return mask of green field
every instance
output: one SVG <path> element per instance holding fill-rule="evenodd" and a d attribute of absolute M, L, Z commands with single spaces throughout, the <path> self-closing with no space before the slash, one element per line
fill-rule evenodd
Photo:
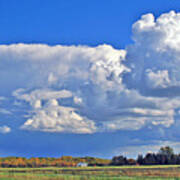
<path fill-rule="evenodd" d="M 97 167 L 75 168 L 56 168 L 52 167 L 44 168 L 0 168 L 0 180 L 21 180 L 25 179 L 32 180 L 144 180 L 142 179 L 149 180 L 161 180 L 165 179 L 174 180 L 180 180 L 180 166 L 176 165 L 164 165 L 160 166 L 131 166 L 101 167 Z"/>

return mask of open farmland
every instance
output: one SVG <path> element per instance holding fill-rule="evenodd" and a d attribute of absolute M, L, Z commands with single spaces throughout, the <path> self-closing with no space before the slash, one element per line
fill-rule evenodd
<path fill-rule="evenodd" d="M 144 179 L 148 180 L 152 179 L 161 180 L 166 179 L 173 180 L 180 180 L 180 167 L 176 165 L 170 165 L 168 166 L 131 166 L 109 167 L 97 167 L 75 168 L 54 168 L 56 167 L 50 168 L 1 168 L 0 171 L 0 179 L 7 180 L 21 180 L 25 179 L 48 180 L 103 180 L 127 180 L 125 179 L 132 180 L 139 180 Z"/>

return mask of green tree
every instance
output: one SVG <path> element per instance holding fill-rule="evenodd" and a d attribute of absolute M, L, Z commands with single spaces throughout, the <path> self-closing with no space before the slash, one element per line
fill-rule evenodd
<path fill-rule="evenodd" d="M 141 154 L 139 154 L 137 159 L 137 163 L 141 165 L 144 163 L 143 155 Z"/>
<path fill-rule="evenodd" d="M 164 146 L 166 147 L 161 147 L 159 151 L 159 154 L 168 156 L 168 157 L 175 154 L 174 153 L 174 152 L 172 148 L 168 146 Z"/>

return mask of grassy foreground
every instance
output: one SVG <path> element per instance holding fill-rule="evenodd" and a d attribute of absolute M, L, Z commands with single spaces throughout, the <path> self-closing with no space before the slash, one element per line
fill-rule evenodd
<path fill-rule="evenodd" d="M 0 168 L 0 180 L 35 180 L 144 180 L 142 179 L 149 180 L 161 180 L 165 179 L 172 180 L 180 180 L 180 166 L 176 165 L 165 165 L 161 166 L 129 166 L 107 167 L 97 167 L 75 168 L 50 168 L 52 167 L 44 168 Z"/>

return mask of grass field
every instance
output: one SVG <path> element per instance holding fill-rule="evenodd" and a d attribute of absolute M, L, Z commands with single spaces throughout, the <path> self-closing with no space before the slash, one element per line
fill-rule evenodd
<path fill-rule="evenodd" d="M 172 180 L 180 180 L 180 166 L 174 165 L 170 165 L 166 166 L 165 165 L 161 166 L 130 166 L 108 167 L 97 167 L 75 168 L 56 168 L 52 167 L 44 168 L 0 168 L 0 180 L 21 180 L 25 179 L 30 180 L 144 180 L 142 179 L 149 180 L 161 180 L 165 179 Z"/>

